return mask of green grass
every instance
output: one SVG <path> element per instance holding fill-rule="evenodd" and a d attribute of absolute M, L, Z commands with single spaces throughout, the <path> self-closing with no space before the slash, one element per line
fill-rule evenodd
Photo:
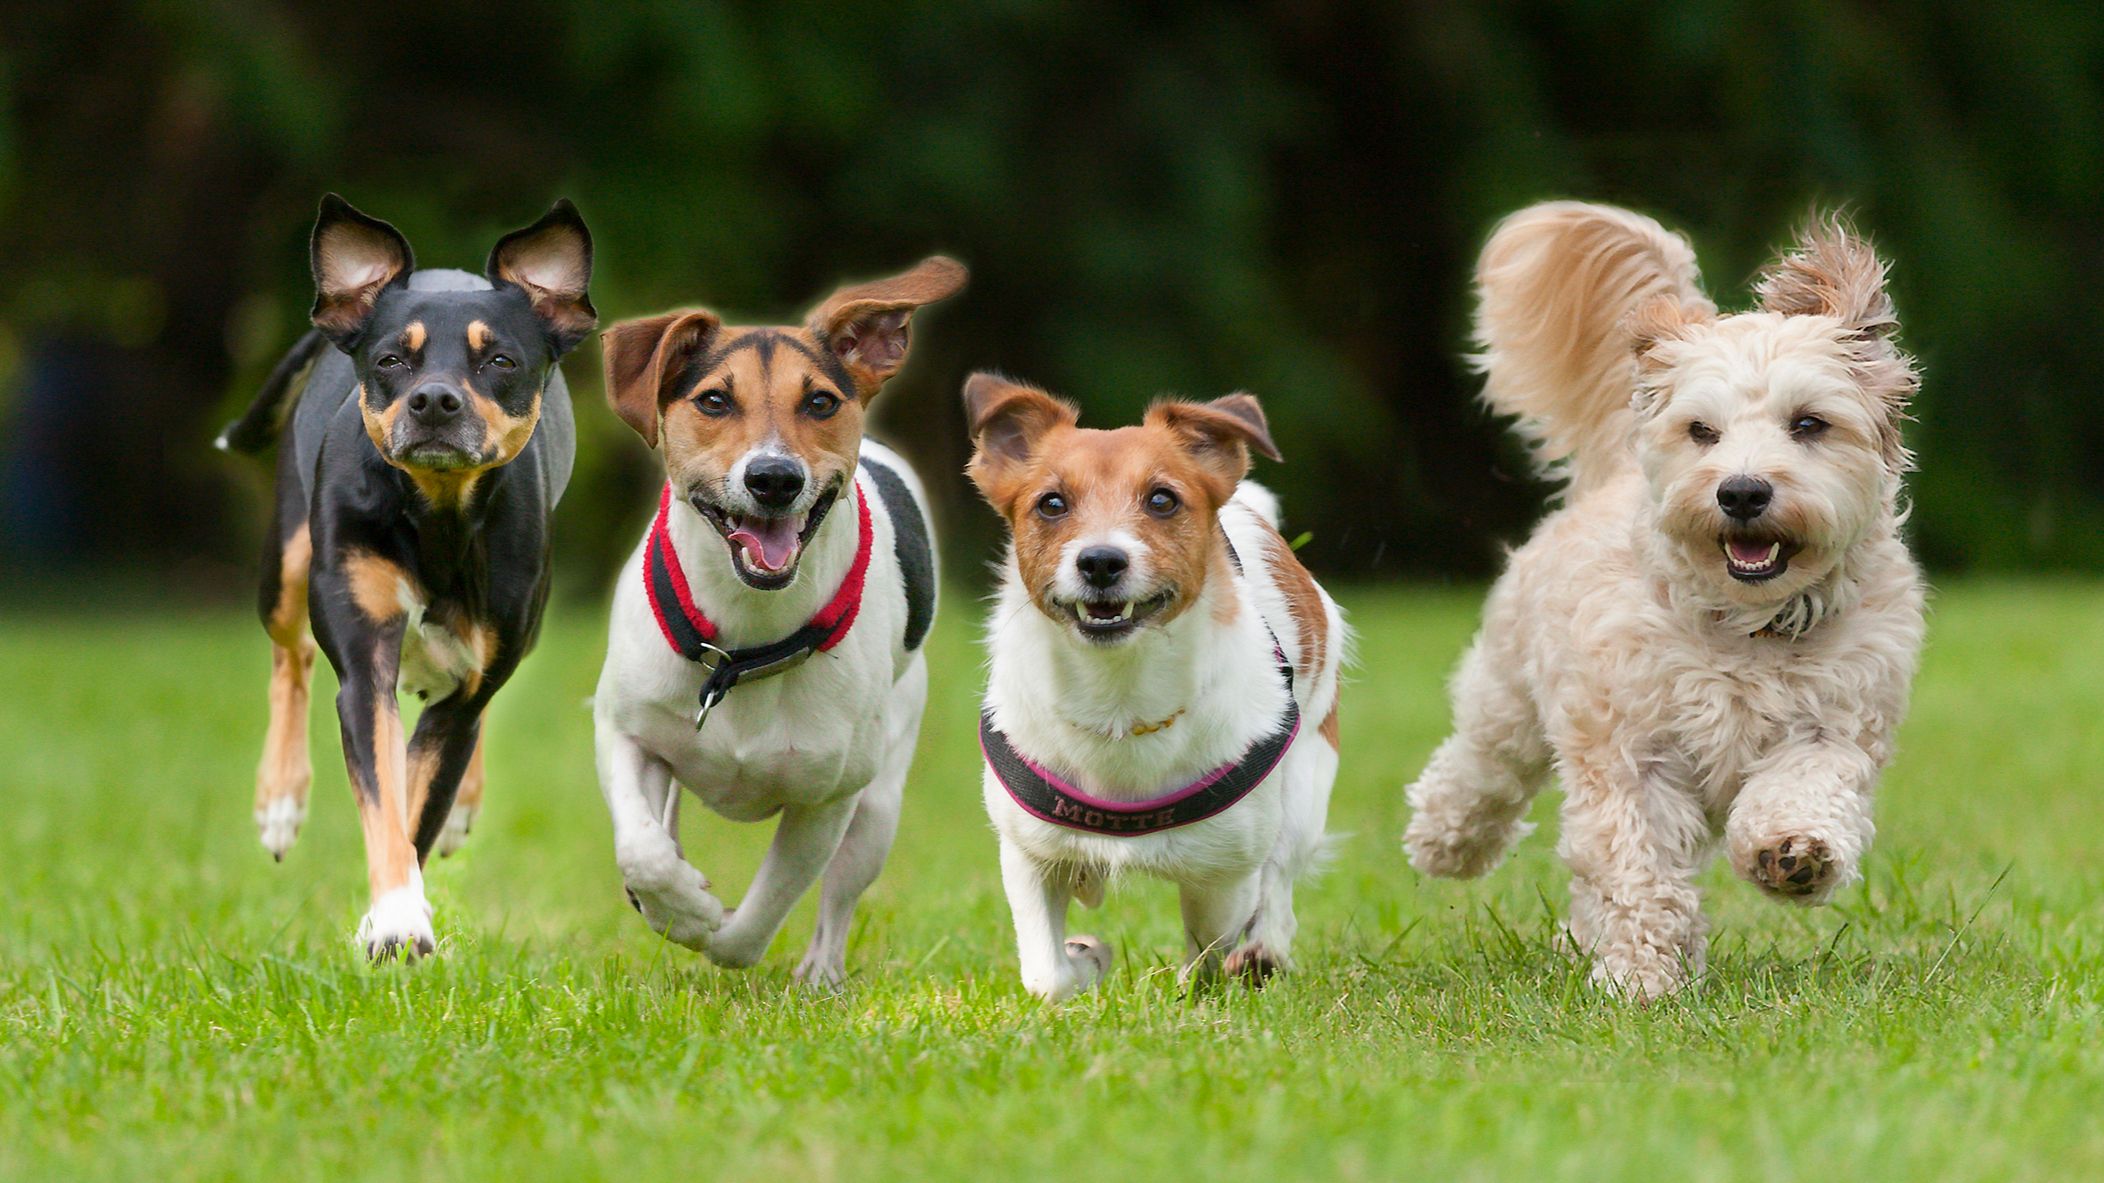
<path fill-rule="evenodd" d="M 1902 757 L 1886 778 L 1869 877 L 1822 911 L 1781 908 L 1713 868 L 1714 973 L 1698 993 L 1640 1009 L 1597 996 L 1548 943 L 1566 879 L 1550 853 L 1553 811 L 1511 864 L 1477 885 L 1419 880 L 1398 854 L 1402 786 L 1443 733 L 1443 677 L 1474 624 L 1475 593 L 1369 592 L 1345 597 L 1363 635 L 1361 668 L 1345 700 L 1345 757 L 1332 826 L 1349 835 L 1332 870 L 1301 892 L 1301 972 L 1266 989 L 1183 997 L 1173 975 L 1181 937 L 1169 888 L 1137 883 L 1081 923 L 1115 941 L 1121 959 L 1104 989 L 1055 1010 L 1022 996 L 977 783 L 975 604 L 958 595 L 934 642 L 936 691 L 896 853 L 858 918 L 845 997 L 806 998 L 787 979 L 811 923 L 808 902 L 759 971 L 724 973 L 651 935 L 623 901 L 593 774 L 587 709 L 601 639 L 597 611 L 566 608 L 493 715 L 487 812 L 465 852 L 430 873 L 444 956 L 413 968 L 366 969 L 349 948 L 364 876 L 323 675 L 317 686 L 315 810 L 296 850 L 278 867 L 256 845 L 248 815 L 267 661 L 262 635 L 244 616 L 14 616 L 0 632 L 0 1178 L 900 1178 L 2065 1179 L 2103 1175 L 2099 811 L 2104 791 L 2104 595 L 2094 585 L 1962 585 L 1942 595 Z M 689 811 L 688 852 L 734 899 L 767 835 Z"/>

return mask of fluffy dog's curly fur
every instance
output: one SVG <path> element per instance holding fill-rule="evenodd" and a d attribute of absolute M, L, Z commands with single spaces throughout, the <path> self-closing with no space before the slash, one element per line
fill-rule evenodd
<path fill-rule="evenodd" d="M 1899 432 L 1918 377 L 1891 339 L 1896 323 L 1876 253 L 1836 218 L 1815 224 L 1758 282 L 1759 309 L 1721 317 L 1701 290 L 1691 246 L 1647 217 L 1610 207 L 1558 201 L 1518 211 L 1498 226 L 1479 261 L 1476 332 L 1489 405 L 1515 417 L 1545 466 L 1569 480 L 1565 502 L 1516 553 L 1488 599 L 1483 628 L 1453 681 L 1455 730 L 1407 794 L 1414 813 L 1404 841 L 1418 870 L 1443 877 L 1482 875 L 1525 833 L 1524 811 L 1552 768 L 1565 788 L 1560 852 L 1573 872 L 1570 936 L 1600 982 L 1644 999 L 1677 989 L 1703 969 L 1706 927 L 1694 879 L 1720 836 L 1735 871 L 1777 899 L 1818 904 L 1856 876 L 1872 836 L 1871 793 L 1905 711 L 1923 629 L 1923 587 L 1899 534 L 1901 479 L 1910 462 Z"/>

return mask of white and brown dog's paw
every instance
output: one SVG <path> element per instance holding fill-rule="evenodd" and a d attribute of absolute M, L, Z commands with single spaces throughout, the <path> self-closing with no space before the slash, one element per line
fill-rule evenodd
<path fill-rule="evenodd" d="M 1064 945 L 1065 954 L 1075 976 L 1071 993 L 1079 993 L 1090 989 L 1107 975 L 1114 959 L 1114 951 L 1109 943 L 1091 935 L 1077 935 L 1066 938 Z"/>
<path fill-rule="evenodd" d="M 274 859 L 281 862 L 293 845 L 305 820 L 307 810 L 305 802 L 289 795 L 278 797 L 256 810 L 254 816 L 261 843 Z"/>
<path fill-rule="evenodd" d="M 1273 950 L 1262 942 L 1252 942 L 1234 950 L 1224 959 L 1223 972 L 1230 980 L 1241 980 L 1253 987 L 1262 987 L 1274 976 L 1290 968 L 1289 959 L 1282 953 Z"/>
<path fill-rule="evenodd" d="M 480 808 L 477 804 L 456 802 L 451 810 L 434 846 L 435 853 L 441 857 L 449 857 L 460 849 L 465 843 L 479 814 Z"/>
<path fill-rule="evenodd" d="M 371 961 L 377 962 L 399 957 L 405 960 L 413 960 L 436 953 L 436 940 L 432 924 L 432 909 L 419 884 L 413 883 L 392 890 L 380 896 L 361 920 L 354 939 Z"/>
<path fill-rule="evenodd" d="M 726 908 L 711 892 L 709 880 L 697 869 L 679 858 L 676 848 L 667 840 L 658 848 L 645 852 L 626 853 L 619 859 L 629 897 L 650 928 L 673 942 L 696 951 L 708 951 L 712 939 L 726 920 Z"/>
<path fill-rule="evenodd" d="M 1828 843 L 1818 838 L 1801 834 L 1790 834 L 1756 845 L 1742 853 L 1734 851 L 1734 861 L 1740 874 L 1772 897 L 1792 902 L 1807 904 L 1823 902 L 1845 878 L 1843 862 Z"/>

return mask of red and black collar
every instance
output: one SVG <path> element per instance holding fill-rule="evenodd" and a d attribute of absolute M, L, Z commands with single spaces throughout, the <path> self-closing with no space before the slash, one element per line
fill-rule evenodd
<path fill-rule="evenodd" d="M 643 568 L 646 594 L 656 621 L 671 648 L 682 657 L 705 665 L 710 669 L 701 689 L 695 725 L 698 731 L 712 708 L 739 682 L 785 672 L 817 653 L 832 649 L 846 637 L 859 613 L 873 544 L 873 527 L 867 499 L 857 487 L 858 543 L 854 561 L 834 596 L 800 629 L 777 642 L 729 651 L 717 645 L 718 628 L 696 604 L 667 529 L 672 493 L 669 481 L 661 493 L 660 505 L 648 537 Z"/>

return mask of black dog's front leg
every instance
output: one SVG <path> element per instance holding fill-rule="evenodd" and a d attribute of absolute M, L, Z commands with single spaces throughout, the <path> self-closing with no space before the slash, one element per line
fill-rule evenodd
<path fill-rule="evenodd" d="M 419 719 L 408 752 L 411 816 L 415 820 L 414 846 L 419 865 L 427 859 L 445 824 L 480 739 L 483 714 L 489 695 L 481 693 L 471 695 L 456 694 L 428 706 Z"/>

